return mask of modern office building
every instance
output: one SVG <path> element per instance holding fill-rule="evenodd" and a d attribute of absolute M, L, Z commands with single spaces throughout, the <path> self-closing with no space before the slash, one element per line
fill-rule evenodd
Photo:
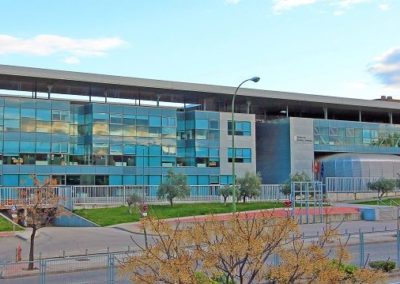
<path fill-rule="evenodd" d="M 32 173 L 43 179 L 52 176 L 61 184 L 74 185 L 140 185 L 145 184 L 158 185 L 169 170 L 186 174 L 190 185 L 226 184 L 231 182 L 231 166 L 233 151 L 231 145 L 232 131 L 235 137 L 236 174 L 240 176 L 247 172 L 260 172 L 264 183 L 282 183 L 292 174 L 303 171 L 312 177 L 315 161 L 320 161 L 316 178 L 332 176 L 378 176 L 395 177 L 400 170 L 400 104 L 387 97 L 377 100 L 362 100 L 241 88 L 236 99 L 235 128 L 231 122 L 231 102 L 235 87 L 228 87 L 154 80 L 0 65 L 0 178 L 1 186 L 26 186 L 32 184 Z"/>

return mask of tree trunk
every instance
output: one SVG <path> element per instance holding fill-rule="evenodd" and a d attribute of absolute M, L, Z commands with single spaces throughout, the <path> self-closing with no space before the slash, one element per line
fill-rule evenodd
<path fill-rule="evenodd" d="M 246 203 L 246 196 L 244 194 L 243 199 L 243 203 Z"/>
<path fill-rule="evenodd" d="M 226 206 L 226 202 L 227 198 L 228 197 L 224 196 L 224 203 Z"/>
<path fill-rule="evenodd" d="M 171 198 L 169 199 L 170 203 L 170 206 L 173 207 L 173 199 Z"/>
<path fill-rule="evenodd" d="M 34 268 L 34 245 L 35 237 L 37 229 L 36 226 L 33 226 L 32 229 L 32 231 L 30 239 L 30 246 L 29 259 L 28 270 L 33 270 Z"/>

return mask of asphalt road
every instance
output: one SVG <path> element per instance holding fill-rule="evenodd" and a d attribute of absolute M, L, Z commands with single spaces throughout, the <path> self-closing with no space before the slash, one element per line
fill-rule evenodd
<path fill-rule="evenodd" d="M 128 250 L 128 245 L 132 250 L 134 247 L 133 239 L 143 245 L 144 241 L 143 235 L 137 233 L 135 234 L 119 229 L 113 228 L 62 228 L 50 227 L 40 229 L 39 234 L 36 239 L 35 250 L 37 258 L 41 252 L 43 258 L 63 256 L 63 249 L 67 256 L 85 254 L 87 249 L 89 254 L 106 252 L 108 247 L 111 252 Z M 365 260 L 371 260 L 396 259 L 396 251 L 397 251 L 394 233 L 376 234 L 365 234 L 367 242 L 365 245 Z M 48 283 L 105 283 L 107 276 L 105 269 L 98 269 L 79 272 L 56 274 L 47 274 Z M 11 261 L 15 261 L 15 249 L 20 242 L 21 245 L 23 258 L 27 259 L 29 248 L 29 241 L 25 241 L 15 237 L 0 238 L 0 262 Z M 377 231 L 387 229 L 396 229 L 396 221 L 384 222 L 375 222 L 355 221 L 340 224 L 339 229 L 342 232 L 357 233 L 360 229 L 364 232 L 371 231 Z M 359 264 L 359 246 L 357 243 L 357 234 L 354 234 L 353 240 L 349 243 L 348 248 L 352 255 L 352 263 Z M 325 228 L 325 224 L 311 224 L 309 225 L 301 225 L 301 229 L 306 236 L 316 234 Z M 30 283 L 38 281 L 38 276 L 14 279 L 1 279 L 1 283 Z M 127 230 L 133 227 L 128 224 L 120 227 Z M 120 279 L 118 283 L 130 283 L 126 280 Z M 335 226 L 339 224 L 331 224 Z"/>

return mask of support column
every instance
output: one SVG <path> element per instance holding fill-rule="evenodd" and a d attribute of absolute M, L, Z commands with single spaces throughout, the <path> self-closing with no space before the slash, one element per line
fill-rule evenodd
<path fill-rule="evenodd" d="M 89 102 L 93 101 L 92 100 L 92 86 L 90 86 L 89 89 Z"/>
<path fill-rule="evenodd" d="M 359 112 L 359 121 L 362 122 L 362 113 L 360 109 Z"/>
<path fill-rule="evenodd" d="M 247 101 L 246 104 L 247 102 L 247 114 L 250 114 L 251 101 Z"/>
<path fill-rule="evenodd" d="M 157 95 L 157 107 L 159 107 L 159 104 L 161 95 Z"/>
<path fill-rule="evenodd" d="M 48 99 L 50 99 L 51 93 L 53 87 L 54 86 L 49 84 L 47 87 L 48 91 Z"/>
<path fill-rule="evenodd" d="M 107 103 L 108 90 L 105 90 L 104 92 L 104 96 L 105 98 L 104 97 L 105 101 L 103 102 Z"/>
<path fill-rule="evenodd" d="M 287 104 L 286 107 L 286 117 L 289 117 L 289 108 Z"/>
<path fill-rule="evenodd" d="M 392 124 L 393 124 L 393 115 L 391 111 L 388 115 L 389 117 L 389 123 Z"/>
<path fill-rule="evenodd" d="M 324 119 L 328 119 L 328 108 L 326 107 L 323 108 L 324 115 Z"/>

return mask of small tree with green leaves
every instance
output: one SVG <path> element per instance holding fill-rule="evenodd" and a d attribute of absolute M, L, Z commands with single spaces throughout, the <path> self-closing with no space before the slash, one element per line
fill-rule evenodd
<path fill-rule="evenodd" d="M 172 171 L 170 170 L 167 175 L 166 179 L 159 187 L 158 194 L 158 198 L 160 199 L 165 198 L 169 201 L 171 206 L 173 206 L 173 199 L 177 197 L 182 198 L 188 196 L 190 192 L 190 188 L 187 184 L 187 177 L 184 175 L 180 173 L 176 174 Z"/>
<path fill-rule="evenodd" d="M 394 190 L 396 185 L 396 182 L 393 180 L 382 178 L 381 178 L 378 180 L 373 182 L 369 182 L 368 185 L 368 187 L 370 190 L 377 191 L 379 201 L 383 196 L 384 194 L 390 192 Z"/>
<path fill-rule="evenodd" d="M 143 201 L 142 197 L 136 193 L 134 193 L 127 197 L 126 201 L 128 205 L 129 214 L 132 214 L 132 206 L 134 209 L 138 208 L 138 207 Z"/>
<path fill-rule="evenodd" d="M 237 183 L 239 186 L 239 197 L 243 199 L 243 203 L 247 202 L 246 201 L 246 198 L 253 198 L 259 196 L 261 193 L 261 177 L 259 173 L 254 173 L 246 172 L 244 177 L 240 178 L 237 179 Z"/>
<path fill-rule="evenodd" d="M 222 187 L 221 187 L 219 191 L 221 196 L 224 198 L 224 203 L 226 206 L 226 202 L 228 197 L 233 195 L 233 186 L 231 185 L 226 185 Z M 236 192 L 236 196 L 239 196 L 240 193 L 237 187 L 235 188 Z"/>
<path fill-rule="evenodd" d="M 284 195 L 289 196 L 291 193 L 291 184 L 294 182 L 310 182 L 311 180 L 311 178 L 304 172 L 298 172 L 290 176 L 289 180 L 286 181 L 281 190 L 281 191 Z"/>

